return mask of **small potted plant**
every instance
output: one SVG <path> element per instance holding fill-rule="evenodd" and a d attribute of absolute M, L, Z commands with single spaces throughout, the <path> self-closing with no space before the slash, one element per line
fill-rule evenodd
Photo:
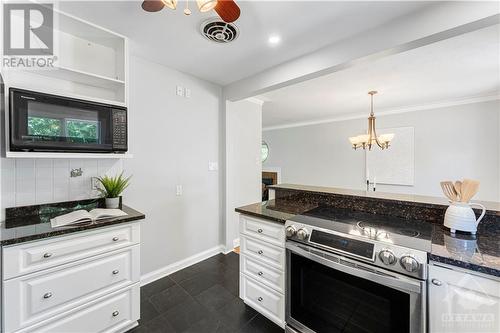
<path fill-rule="evenodd" d="M 122 172 L 120 175 L 112 177 L 108 176 L 99 177 L 97 178 L 100 183 L 103 187 L 98 189 L 101 193 L 105 199 L 106 207 L 109 208 L 119 208 L 120 204 L 120 196 L 124 190 L 128 187 L 131 176 L 126 178 L 124 177 Z"/>

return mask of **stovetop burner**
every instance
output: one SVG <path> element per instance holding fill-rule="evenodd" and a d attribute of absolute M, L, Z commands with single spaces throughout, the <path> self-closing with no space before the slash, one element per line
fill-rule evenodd
<path fill-rule="evenodd" d="M 389 230 L 380 229 L 376 226 L 363 221 L 357 222 L 357 227 L 361 229 L 364 233 L 370 236 L 375 239 L 382 238 L 388 238 L 390 235 Z M 415 238 L 420 236 L 420 231 L 412 230 L 404 228 L 397 228 L 394 232 L 400 235 L 408 237 Z"/>

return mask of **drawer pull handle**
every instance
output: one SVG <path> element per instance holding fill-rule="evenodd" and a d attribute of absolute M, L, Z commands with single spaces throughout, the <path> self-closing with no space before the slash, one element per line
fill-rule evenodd
<path fill-rule="evenodd" d="M 264 253 L 262 252 L 264 251 L 260 250 L 259 249 L 258 254 L 262 255 Z"/>
<path fill-rule="evenodd" d="M 258 299 L 259 302 L 262 302 L 263 300 L 262 296 L 261 298 L 260 296 Z"/>
<path fill-rule="evenodd" d="M 112 240 L 116 242 L 117 241 L 120 239 L 117 237 L 113 237 L 113 239 Z"/>
<path fill-rule="evenodd" d="M 442 284 L 442 283 L 441 281 L 436 279 L 432 279 L 431 281 L 434 285 L 439 286 L 443 285 Z"/>
<path fill-rule="evenodd" d="M 119 272 L 119 270 L 113 270 L 112 273 L 113 275 L 117 275 Z"/>
<path fill-rule="evenodd" d="M 52 255 L 52 253 L 46 253 L 42 256 L 45 258 L 50 258 Z"/>
<path fill-rule="evenodd" d="M 263 274 L 263 272 L 261 271 L 257 273 L 259 274 L 257 275 L 262 276 Z"/>
<path fill-rule="evenodd" d="M 115 317 L 119 315 L 119 311 L 114 311 L 112 314 L 113 317 Z"/>
<path fill-rule="evenodd" d="M 263 229 L 258 229 L 258 231 L 257 229 L 258 233 L 263 233 Z"/>
<path fill-rule="evenodd" d="M 52 297 L 52 293 L 50 292 L 46 293 L 43 295 L 44 300 L 45 299 L 48 299 Z"/>

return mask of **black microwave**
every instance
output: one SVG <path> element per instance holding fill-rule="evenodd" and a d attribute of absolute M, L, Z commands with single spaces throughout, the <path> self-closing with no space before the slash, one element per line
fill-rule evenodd
<path fill-rule="evenodd" d="M 10 151 L 68 152 L 95 153 L 125 153 L 127 149 L 127 108 L 123 107 L 87 101 L 14 88 L 9 88 L 9 102 Z"/>

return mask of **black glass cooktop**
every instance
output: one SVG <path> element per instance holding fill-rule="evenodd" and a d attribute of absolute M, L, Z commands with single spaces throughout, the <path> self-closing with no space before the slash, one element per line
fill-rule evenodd
<path fill-rule="evenodd" d="M 335 208 L 327 206 L 320 206 L 304 213 L 292 219 L 298 222 L 332 230 L 338 232 L 369 239 L 389 241 L 394 244 L 426 251 L 429 251 L 431 246 L 432 224 L 425 221 L 421 221 L 389 216 L 378 215 Z"/>

